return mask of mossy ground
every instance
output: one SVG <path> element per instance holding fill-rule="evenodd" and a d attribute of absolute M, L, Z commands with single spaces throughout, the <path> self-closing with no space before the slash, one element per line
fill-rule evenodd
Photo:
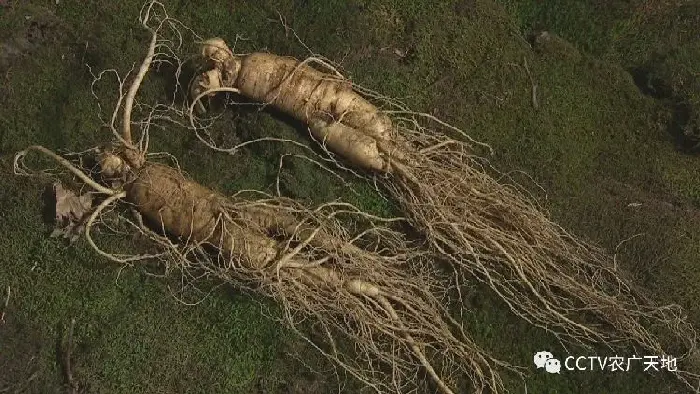
<path fill-rule="evenodd" d="M 656 298 L 685 306 L 692 320 L 700 325 L 700 160 L 691 154 L 699 106 L 698 67 L 698 8 L 684 2 L 650 1 L 591 2 L 459 0 L 425 6 L 425 2 L 404 0 L 352 1 L 238 2 L 213 1 L 204 6 L 188 1 L 166 1 L 169 12 L 202 35 L 219 35 L 232 42 L 237 34 L 249 39 L 239 43 L 248 50 L 266 48 L 274 52 L 300 56 L 308 54 L 281 25 L 279 14 L 311 49 L 340 63 L 354 81 L 444 118 L 494 147 L 493 161 L 502 171 L 525 171 L 548 192 L 544 195 L 525 175 L 518 178 L 530 186 L 561 225 L 614 251 L 623 239 L 642 234 L 619 247 L 619 259 Z M 123 74 L 144 55 L 147 38 L 136 20 L 142 1 L 54 1 L 0 5 L 0 181 L 0 301 L 7 285 L 13 290 L 4 322 L 0 327 L 0 388 L 40 393 L 62 392 L 64 380 L 57 349 L 71 319 L 76 318 L 73 377 L 90 393 L 227 392 L 327 392 L 337 383 L 331 374 L 309 374 L 289 353 L 313 354 L 261 311 L 261 301 L 231 289 L 217 289 L 197 306 L 185 306 L 171 296 L 179 281 L 149 277 L 141 266 L 120 270 L 93 253 L 82 240 L 72 245 L 48 237 L 51 227 L 42 217 L 42 195 L 49 179 L 16 177 L 12 173 L 12 154 L 31 144 L 41 144 L 58 151 L 81 151 L 109 140 L 109 133 L 99 120 L 86 63 L 95 71 L 113 67 Z M 273 189 L 279 155 L 289 149 L 272 143 L 242 150 L 237 156 L 215 155 L 183 132 L 152 130 L 152 149 L 175 154 L 183 168 L 204 184 L 227 191 L 245 188 Z M 515 363 L 529 366 L 534 352 L 545 348 L 562 355 L 564 351 L 551 337 L 516 320 L 487 293 L 475 287 L 468 320 L 471 332 L 487 348 Z M 647 393 L 678 392 L 662 374 L 580 373 L 553 375 L 535 373 L 526 381 L 530 393 Z M 285 193 L 314 202 L 343 197 L 382 214 L 393 210 L 371 187 L 357 182 L 357 194 L 348 193 L 336 179 L 301 160 L 293 160 L 281 177 Z M 241 138 L 270 135 L 306 141 L 294 127 L 265 113 L 243 113 L 234 120 Z M 164 99 L 166 80 L 154 72 L 141 92 L 144 101 Z M 99 85 L 102 108 L 111 111 L 116 84 Z M 127 247 L 138 240 L 101 236 L 106 246 Z M 527 34 L 536 29 L 553 33 L 530 42 Z M 511 392 L 524 393 L 523 381 L 509 380 Z M 537 84 L 537 109 L 532 100 L 532 84 Z"/>

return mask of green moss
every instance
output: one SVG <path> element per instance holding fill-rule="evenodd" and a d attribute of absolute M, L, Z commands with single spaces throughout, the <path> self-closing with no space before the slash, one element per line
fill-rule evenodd
<path fill-rule="evenodd" d="M 206 7 L 185 1 L 166 1 L 170 14 L 203 35 L 218 35 L 233 43 L 239 35 L 238 52 L 263 49 L 304 57 L 309 52 L 280 24 L 277 10 L 311 50 L 337 62 L 359 83 L 448 120 L 494 147 L 493 163 L 503 172 L 523 170 L 546 189 L 546 195 L 526 177 L 514 172 L 512 176 L 528 185 L 563 226 L 614 251 L 623 239 L 643 233 L 618 249 L 620 262 L 659 299 L 684 305 L 694 322 L 700 322 L 697 213 L 700 194 L 698 161 L 677 152 L 667 129 L 677 103 L 698 104 L 697 45 L 683 38 L 695 31 L 684 16 L 691 8 L 668 9 L 641 15 L 638 2 L 533 2 L 453 1 L 432 5 L 410 0 L 357 1 L 344 2 L 209 2 Z M 13 176 L 11 154 L 33 143 L 61 151 L 79 151 L 110 140 L 89 87 L 93 80 L 84 63 L 97 70 L 115 67 L 122 75 L 143 57 L 147 37 L 136 21 L 141 1 L 119 2 L 61 1 L 58 6 L 16 5 L 0 14 L 0 43 L 22 43 L 34 20 L 43 21 L 45 34 L 23 49 L 23 55 L 0 63 L 7 83 L 0 85 L 0 182 L 0 232 L 0 290 L 9 284 L 13 290 L 7 326 L 0 326 L 0 368 L 7 366 L 17 380 L 27 379 L 20 355 L 31 352 L 44 380 L 36 380 L 38 392 L 53 392 L 62 382 L 54 344 L 72 317 L 76 319 L 75 378 L 98 392 L 249 392 L 261 376 L 272 385 L 302 374 L 303 367 L 279 353 L 287 346 L 311 355 L 280 326 L 260 314 L 259 299 L 218 290 L 197 306 L 184 306 L 169 295 L 178 282 L 146 276 L 147 267 L 131 267 L 121 271 L 93 253 L 82 240 L 71 246 L 47 237 L 51 227 L 41 221 L 41 192 L 50 180 Z M 196 180 L 227 193 L 246 188 L 274 192 L 278 175 L 283 193 L 313 203 L 339 198 L 381 215 L 397 214 L 397 207 L 376 192 L 370 182 L 351 180 L 352 192 L 338 178 L 305 159 L 289 157 L 278 172 L 279 156 L 285 152 L 315 158 L 314 153 L 289 144 L 262 143 L 243 148 L 234 155 L 213 154 L 192 135 L 176 127 L 151 131 L 152 151 L 169 151 Z M 515 318 L 485 290 L 476 287 L 465 323 L 479 344 L 512 362 L 529 366 L 534 352 L 545 348 L 563 354 L 555 339 Z M 581 374 L 556 376 L 535 374 L 527 379 L 528 392 L 659 392 L 669 381 L 659 376 Z M 252 138 L 273 137 L 309 143 L 304 129 L 273 113 L 232 110 L 211 134 L 229 146 Z M 167 70 L 150 75 L 140 95 L 144 103 L 167 100 Z M 643 66 L 651 81 L 664 81 L 670 93 L 663 99 L 644 94 L 630 71 Z M 94 87 L 107 119 L 117 91 L 115 81 L 106 79 Z M 100 244 L 111 250 L 137 245 L 136 238 L 99 235 Z M 521 33 L 540 27 L 554 34 L 531 47 Z M 28 347 L 15 340 L 17 332 L 31 332 L 35 346 Z M 522 391 L 522 381 L 509 379 L 512 391 Z M 532 104 L 533 81 L 537 86 L 537 109 Z"/>

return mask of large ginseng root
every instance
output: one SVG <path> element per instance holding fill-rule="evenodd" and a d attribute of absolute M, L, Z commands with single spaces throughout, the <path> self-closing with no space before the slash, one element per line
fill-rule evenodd
<path fill-rule="evenodd" d="M 121 133 L 111 124 L 118 141 L 101 151 L 97 159 L 101 183 L 89 177 L 72 163 L 41 146 L 33 146 L 15 155 L 15 171 L 19 174 L 28 174 L 24 158 L 31 151 L 43 153 L 58 162 L 88 187 L 105 198 L 85 219 L 85 238 L 98 253 L 121 264 L 148 258 L 157 258 L 192 276 L 203 272 L 213 279 L 246 287 L 281 303 L 285 322 L 302 334 L 302 325 L 313 321 L 318 340 L 309 339 L 325 356 L 379 393 L 415 392 L 421 381 L 430 382 L 441 394 L 463 392 L 461 384 L 470 381 L 477 392 L 499 393 L 503 388 L 497 369 L 511 367 L 488 356 L 466 336 L 460 324 L 452 319 L 442 302 L 444 286 L 428 263 L 422 263 L 424 253 L 417 250 L 399 234 L 389 229 L 386 220 L 373 217 L 343 203 L 326 204 L 312 210 L 284 198 L 249 200 L 239 197 L 226 197 L 187 178 L 175 168 L 149 161 L 145 151 L 132 140 L 131 117 L 137 91 L 155 56 L 155 49 L 164 47 L 169 42 L 158 40 L 156 32 L 175 23 L 165 13 L 156 29 L 147 25 L 159 3 L 151 1 L 142 11 L 141 22 L 153 34 L 148 53 L 125 96 L 118 101 L 124 104 Z M 133 207 L 141 221 L 121 220 L 152 239 L 160 251 L 149 255 L 126 256 L 102 251 L 92 239 L 91 230 L 111 205 L 120 201 Z M 351 234 L 340 223 L 352 223 L 360 232 Z M 139 124 L 144 125 L 141 141 L 147 140 L 148 118 Z"/>
<path fill-rule="evenodd" d="M 152 228 L 176 238 L 177 246 L 154 234 L 153 240 L 168 247 L 159 256 L 180 269 L 206 273 L 212 278 L 248 288 L 280 302 L 284 310 L 284 322 L 297 329 L 303 321 L 313 320 L 321 341 L 312 343 L 334 362 L 380 393 L 413 391 L 420 381 L 418 373 L 421 368 L 440 393 L 457 393 L 457 382 L 471 381 L 477 392 L 500 392 L 504 388 L 495 368 L 510 366 L 488 356 L 466 336 L 459 324 L 452 319 L 440 299 L 443 291 L 435 273 L 419 262 L 422 255 L 398 234 L 382 226 L 369 226 L 361 234 L 349 234 L 335 217 L 339 215 L 354 218 L 355 223 L 366 222 L 369 216 L 345 204 L 327 204 L 312 211 L 284 198 L 272 198 L 253 201 L 226 197 L 187 178 L 179 170 L 157 163 L 145 162 L 135 166 L 126 163 L 130 155 L 103 154 L 100 160 L 102 173 L 126 180 L 119 190 L 111 190 L 97 184 L 69 163 L 41 146 L 33 146 L 17 154 L 15 161 L 20 164 L 30 150 L 40 151 L 54 158 L 99 192 L 110 195 L 92 215 L 86 226 L 86 234 L 91 245 L 90 228 L 102 209 L 113 201 L 122 199 L 131 204 Z M 101 254 L 111 255 L 98 249 Z"/>
<path fill-rule="evenodd" d="M 622 342 L 643 347 L 652 354 L 668 353 L 668 343 L 681 344 L 682 351 L 690 351 L 696 342 L 693 328 L 686 323 L 682 311 L 676 306 L 656 306 L 636 290 L 614 266 L 612 257 L 571 235 L 550 220 L 521 189 L 500 183 L 484 160 L 475 156 L 472 140 L 458 129 L 429 115 L 412 113 L 389 100 L 382 100 L 391 109 L 384 111 L 372 104 L 372 98 L 338 74 L 326 73 L 311 67 L 312 62 L 329 66 L 316 58 L 302 62 L 264 52 L 236 56 L 220 38 L 204 41 L 202 52 L 210 68 L 195 79 L 191 87 L 190 116 L 194 119 L 194 108 L 203 97 L 220 91 L 233 92 L 273 107 L 306 123 L 312 136 L 325 148 L 352 166 L 380 175 L 380 182 L 401 205 L 415 229 L 424 235 L 440 259 L 448 261 L 459 277 L 468 274 L 486 283 L 515 313 L 533 324 L 556 334 L 565 340 L 586 344 Z"/>
<path fill-rule="evenodd" d="M 496 363 L 465 337 L 458 325 L 454 324 L 436 296 L 437 282 L 431 278 L 435 273 L 410 269 L 405 259 L 411 255 L 411 247 L 396 234 L 381 228 L 370 228 L 359 238 L 351 237 L 333 217 L 347 207 L 329 205 L 312 212 L 288 200 L 280 199 L 253 202 L 226 198 L 186 178 L 171 167 L 148 163 L 136 173 L 136 179 L 125 186 L 127 200 L 133 203 L 143 215 L 190 244 L 209 245 L 220 251 L 218 258 L 206 264 L 201 257 L 197 264 L 227 281 L 246 284 L 266 296 L 276 299 L 284 306 L 288 323 L 294 327 L 299 319 L 315 318 L 328 347 L 324 350 L 329 357 L 347 368 L 360 379 L 382 392 L 402 392 L 416 383 L 415 367 L 423 367 L 443 393 L 456 392 L 446 383 L 460 374 L 471 379 L 478 389 L 500 390 L 500 380 L 492 369 Z M 383 239 L 382 253 L 368 251 L 355 245 L 369 244 L 374 239 Z M 338 334 L 356 349 L 350 354 L 339 353 Z M 348 210 L 349 215 L 362 215 Z"/>

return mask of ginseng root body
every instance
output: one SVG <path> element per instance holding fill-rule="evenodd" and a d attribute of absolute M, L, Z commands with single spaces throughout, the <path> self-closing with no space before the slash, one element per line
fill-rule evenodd
<path fill-rule="evenodd" d="M 209 92 L 212 88 L 225 87 L 234 88 L 246 97 L 269 105 L 312 126 L 310 130 L 314 137 L 325 144 L 333 152 L 361 168 L 387 172 L 391 170 L 388 160 L 390 154 L 399 155 L 400 151 L 392 147 L 397 137 L 391 119 L 366 99 L 356 93 L 348 80 L 319 71 L 292 58 L 266 53 L 254 53 L 242 56 L 233 55 L 222 39 L 210 39 L 203 45 L 204 55 L 210 59 L 214 68 L 198 77 L 192 87 L 192 95 L 196 97 Z"/>
<path fill-rule="evenodd" d="M 186 177 L 178 170 L 161 164 L 146 162 L 139 168 L 131 168 L 124 184 L 125 197 L 152 226 L 176 237 L 185 249 L 194 246 L 205 246 L 218 252 L 216 260 L 200 259 L 196 267 L 214 272 L 228 280 L 245 283 L 264 295 L 278 300 L 288 311 L 289 320 L 299 311 L 304 316 L 315 316 L 332 344 L 336 335 L 346 336 L 359 350 L 359 360 L 331 349 L 328 356 L 339 361 L 360 379 L 389 392 L 386 375 L 377 373 L 370 377 L 361 372 L 364 357 L 385 362 L 399 380 L 410 381 L 411 359 L 424 368 L 442 393 L 455 392 L 443 378 L 459 371 L 479 389 L 501 390 L 502 383 L 493 368 L 506 365 L 490 358 L 465 336 L 460 327 L 453 322 L 434 289 L 439 285 L 427 270 L 422 272 L 405 259 L 421 254 L 413 254 L 411 245 L 396 233 L 380 228 L 366 230 L 364 237 L 350 236 L 333 216 L 340 208 L 312 211 L 285 199 L 250 201 L 224 196 Z M 381 247 L 383 254 L 362 248 L 363 240 L 381 238 L 392 241 Z M 428 345 L 439 352 L 426 351 Z M 405 355 L 388 357 L 392 353 Z M 105 161 L 118 162 L 118 158 Z M 296 321 L 286 321 L 294 326 Z"/>
<path fill-rule="evenodd" d="M 267 218 L 263 215 L 245 215 L 245 223 L 238 223 L 226 211 L 231 205 L 227 198 L 185 177 L 174 168 L 159 164 L 147 163 L 141 168 L 136 170 L 136 179 L 125 185 L 127 200 L 136 206 L 137 210 L 157 228 L 161 227 L 169 233 L 190 242 L 213 246 L 222 251 L 229 258 L 237 258 L 247 267 L 264 267 L 277 256 L 276 243 L 265 234 L 268 229 L 261 226 Z"/>
<path fill-rule="evenodd" d="M 519 188 L 499 182 L 488 163 L 475 155 L 472 140 L 462 131 L 427 114 L 411 113 L 387 99 L 382 102 L 394 111 L 379 109 L 355 86 L 338 74 L 319 71 L 311 63 L 322 64 L 318 59 L 302 61 L 266 53 L 234 55 L 223 40 L 214 37 L 203 44 L 202 53 L 211 68 L 196 78 L 192 86 L 193 108 L 203 96 L 222 91 L 232 91 L 284 112 L 307 124 L 311 135 L 329 151 L 345 160 L 350 165 L 379 174 L 384 187 L 401 206 L 415 229 L 424 235 L 437 259 L 452 264 L 458 281 L 465 275 L 484 282 L 520 317 L 569 341 L 584 343 L 626 341 L 654 352 L 664 351 L 663 339 L 649 331 L 654 325 L 667 327 L 666 335 L 690 349 L 694 346 L 693 328 L 687 324 L 682 310 L 674 306 L 656 306 L 628 281 L 625 274 L 617 270 L 610 255 L 570 234 L 554 222 Z M 451 138 L 457 132 L 463 139 Z M 426 121 L 439 130 L 426 126 Z"/>

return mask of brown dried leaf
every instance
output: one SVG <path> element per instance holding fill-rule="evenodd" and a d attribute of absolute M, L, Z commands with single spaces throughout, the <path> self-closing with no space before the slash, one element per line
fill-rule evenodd
<path fill-rule="evenodd" d="M 51 234 L 50 237 L 62 236 L 69 239 L 72 242 L 76 240 L 84 227 L 84 218 L 91 211 L 93 200 L 90 194 L 77 195 L 72 191 L 63 187 L 60 182 L 54 183 L 54 189 L 56 201 L 56 222 L 57 226 Z"/>

